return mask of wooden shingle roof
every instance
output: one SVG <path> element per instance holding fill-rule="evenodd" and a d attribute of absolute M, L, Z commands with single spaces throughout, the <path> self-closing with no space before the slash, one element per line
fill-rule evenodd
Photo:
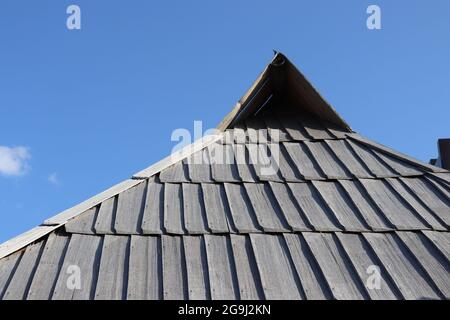
<path fill-rule="evenodd" d="M 219 132 L 136 174 L 130 179 L 46 221 L 39 227 L 0 246 L 0 299 L 450 299 L 450 172 L 418 161 L 360 136 L 332 109 L 286 57 L 278 53 L 252 87 L 219 126 Z M 81 269 L 81 289 L 71 290 L 67 285 L 70 265 Z M 379 288 L 368 286 L 373 267 L 378 268 L 381 278 Z"/>

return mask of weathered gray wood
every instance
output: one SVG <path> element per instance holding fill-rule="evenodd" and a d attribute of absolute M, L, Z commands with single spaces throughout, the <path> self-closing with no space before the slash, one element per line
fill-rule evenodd
<path fill-rule="evenodd" d="M 101 251 L 102 237 L 89 235 L 72 234 L 64 259 L 63 265 L 60 271 L 52 297 L 53 300 L 86 300 L 94 298 L 95 280 L 97 278 Z M 80 275 L 80 289 L 76 289 L 76 287 L 68 286 L 68 284 L 76 284 L 76 281 L 70 281 Z"/>
<path fill-rule="evenodd" d="M 397 234 L 403 242 L 408 248 L 438 288 L 445 299 L 450 299 L 450 262 L 437 252 L 435 248 L 427 241 L 423 235 L 417 232 L 397 232 Z"/>
<path fill-rule="evenodd" d="M 243 183 L 251 204 L 255 213 L 260 226 L 267 232 L 284 232 L 289 230 L 284 218 L 281 213 L 277 203 L 270 191 L 270 188 L 268 184 L 258 183 Z"/>
<path fill-rule="evenodd" d="M 372 151 L 361 145 L 352 141 L 353 140 L 347 140 L 354 152 L 359 156 L 362 161 L 368 168 L 372 174 L 379 178 L 386 177 L 394 177 L 399 175 L 393 171 L 385 165 L 374 155 Z"/>
<path fill-rule="evenodd" d="M 447 198 L 450 199 L 450 186 L 448 186 L 441 180 L 439 180 L 437 181 L 432 178 L 425 176 L 424 179 L 429 183 L 442 194 Z"/>
<path fill-rule="evenodd" d="M 27 246 L 16 269 L 2 298 L 4 300 L 21 300 L 27 298 L 28 290 L 32 280 L 39 261 L 43 246 L 46 241 L 40 241 L 40 242 L 33 244 Z"/>
<path fill-rule="evenodd" d="M 328 179 L 350 179 L 351 175 L 340 162 L 338 158 L 333 155 L 327 148 L 326 142 L 313 142 L 305 141 L 304 143 L 307 147 L 315 159 L 318 163 L 321 169 L 325 174 Z"/>
<path fill-rule="evenodd" d="M 295 231 L 310 231 L 311 229 L 310 225 L 307 219 L 302 212 L 290 190 L 289 189 L 286 184 L 283 183 L 269 182 L 269 184 L 277 202 L 281 209 L 287 222 L 291 228 Z"/>
<path fill-rule="evenodd" d="M 380 180 L 362 179 L 360 181 L 371 198 L 386 217 L 398 230 L 428 229 L 416 216 L 416 214 L 412 209 L 408 208 L 397 194 L 388 188 L 384 181 Z"/>
<path fill-rule="evenodd" d="M 231 245 L 227 236 L 211 235 L 205 235 L 204 237 L 206 245 L 207 258 L 211 293 L 211 298 L 214 300 L 230 300 L 239 299 L 239 291 L 238 289 L 236 272 L 232 252 Z"/>
<path fill-rule="evenodd" d="M 215 181 L 220 182 L 240 182 L 241 180 L 239 173 L 237 169 L 236 162 L 232 145 L 212 144 L 208 149 L 210 162 L 211 166 L 212 176 Z"/>
<path fill-rule="evenodd" d="M 240 177 L 243 182 L 254 182 L 258 181 L 258 177 L 254 171 L 254 168 L 249 164 L 251 163 L 249 154 L 247 148 L 245 144 L 236 144 L 233 145 L 236 163 L 237 169 Z"/>
<path fill-rule="evenodd" d="M 214 233 L 228 233 L 227 212 L 229 210 L 226 201 L 227 201 L 224 188 L 222 184 L 202 184 L 203 195 L 206 215 L 209 229 Z"/>
<path fill-rule="evenodd" d="M 249 142 L 254 143 L 267 143 L 269 137 L 268 136 L 268 132 L 266 127 L 262 119 L 260 118 L 249 118 L 246 120 L 247 132 Z"/>
<path fill-rule="evenodd" d="M 349 132 L 348 130 L 333 123 L 325 120 L 320 120 L 321 124 L 334 136 L 340 139 L 342 138 L 346 138 L 346 136 Z"/>
<path fill-rule="evenodd" d="M 320 231 L 340 231 L 341 228 L 335 218 L 331 214 L 315 190 L 307 183 L 289 183 L 288 185 L 299 206 L 315 230 Z"/>
<path fill-rule="evenodd" d="M 272 157 L 270 150 L 266 142 L 261 144 L 248 144 L 247 148 L 249 152 L 250 162 L 254 169 L 256 174 L 261 181 L 283 181 L 283 178 L 281 177 L 277 159 L 276 157 Z"/>
<path fill-rule="evenodd" d="M 311 181 L 320 194 L 325 202 L 334 214 L 339 222 L 344 227 L 346 231 L 368 231 L 367 224 L 357 209 L 346 195 L 344 191 L 337 182 L 330 181 L 326 182 L 320 181 Z"/>
<path fill-rule="evenodd" d="M 141 229 L 144 234 L 159 234 L 163 231 L 164 211 L 164 184 L 153 182 L 148 182 L 146 198 L 143 216 Z"/>
<path fill-rule="evenodd" d="M 281 124 L 294 141 L 302 141 L 311 139 L 311 138 L 306 132 L 304 128 L 300 124 L 297 120 L 292 117 L 279 115 L 278 118 Z"/>
<path fill-rule="evenodd" d="M 186 160 L 188 168 L 189 177 L 192 182 L 212 182 L 214 181 L 212 177 L 211 170 L 210 162 L 209 161 L 208 150 L 205 148 L 195 153 L 190 157 Z"/>
<path fill-rule="evenodd" d="M 326 140 L 325 143 L 327 144 L 337 157 L 347 168 L 355 177 L 362 178 L 369 178 L 374 177 L 355 155 L 345 140 Z"/>
<path fill-rule="evenodd" d="M 103 244 L 98 278 L 96 287 L 95 300 L 119 300 L 126 299 L 127 295 L 128 271 L 129 254 L 130 236 L 106 235 L 104 239 Z"/>
<path fill-rule="evenodd" d="M 316 300 L 331 299 L 332 297 L 328 287 L 327 286 L 319 267 L 313 257 L 311 256 L 310 251 L 303 237 L 297 234 L 289 234 L 285 233 L 283 235 L 287 245 L 291 257 L 303 289 L 308 300 Z"/>
<path fill-rule="evenodd" d="M 401 299 L 401 296 L 398 291 L 389 278 L 384 269 L 382 269 L 375 257 L 371 252 L 370 248 L 360 234 L 340 233 L 336 233 L 337 236 L 342 246 L 345 251 L 365 288 L 366 291 L 372 300 L 388 300 Z M 373 267 L 377 267 L 380 272 L 380 278 L 379 287 L 375 286 L 371 281 L 371 277 L 375 275 L 372 269 Z"/>
<path fill-rule="evenodd" d="M 439 299 L 438 295 L 428 282 L 428 280 L 418 265 L 413 262 L 414 260 L 408 252 L 405 247 L 401 247 L 396 239 L 391 234 L 373 233 L 363 233 L 363 235 L 370 245 L 396 285 L 405 299 Z"/>
<path fill-rule="evenodd" d="M 127 290 L 127 300 L 155 300 L 162 299 L 162 263 L 161 242 L 160 237 L 152 236 L 131 236 L 128 285 Z"/>
<path fill-rule="evenodd" d="M 177 183 L 188 182 L 189 180 L 187 165 L 185 160 L 181 160 L 163 170 L 159 173 L 159 177 L 161 182 Z"/>
<path fill-rule="evenodd" d="M 287 133 L 273 114 L 268 114 L 264 116 L 264 121 L 268 130 L 268 133 L 270 137 L 271 142 L 276 143 L 282 142 L 285 141 L 291 141 L 292 139 L 288 133 Z"/>
<path fill-rule="evenodd" d="M 182 187 L 183 193 L 183 206 L 184 215 L 185 227 L 189 234 L 202 234 L 207 232 L 207 224 L 205 215 L 205 211 L 203 203 L 203 196 L 200 184 L 183 183 Z"/>
<path fill-rule="evenodd" d="M 90 209 L 69 221 L 64 226 L 66 231 L 70 233 L 95 234 L 94 227 L 99 207 L 95 207 Z"/>
<path fill-rule="evenodd" d="M 290 260 L 289 253 L 286 246 L 283 242 L 283 238 L 277 235 L 261 234 L 251 234 L 250 237 L 258 268 L 265 296 L 267 300 L 300 299 L 305 299 L 301 292 L 301 284 L 295 269 Z"/>
<path fill-rule="evenodd" d="M 183 300 L 188 298 L 187 291 L 187 277 L 185 267 L 185 256 L 181 236 L 164 236 L 163 234 L 162 239 L 163 274 L 163 290 L 164 300 Z"/>
<path fill-rule="evenodd" d="M 246 138 L 247 140 L 245 129 L 243 124 L 236 124 L 234 127 L 234 129 L 233 134 L 235 143 L 240 144 L 246 143 Z"/>
<path fill-rule="evenodd" d="M 59 274 L 64 260 L 65 252 L 67 245 L 69 241 L 69 237 L 65 235 L 61 235 L 54 232 L 50 234 L 46 242 L 29 290 L 27 298 L 29 300 L 47 300 L 51 298 L 53 292 L 53 288 L 56 283 Z"/>
<path fill-rule="evenodd" d="M 290 158 L 286 149 L 282 144 L 269 144 L 270 151 L 273 159 L 275 159 L 275 163 L 278 165 L 278 169 L 281 175 L 285 181 L 290 182 L 300 182 L 304 181 L 304 180 L 299 171 L 295 165 Z"/>
<path fill-rule="evenodd" d="M 253 251 L 251 245 L 249 237 L 242 235 L 230 235 L 233 251 L 233 255 L 236 267 L 238 281 L 241 300 L 252 300 L 263 299 L 264 295 Z"/>
<path fill-rule="evenodd" d="M 309 233 L 305 232 L 303 235 L 316 260 L 320 267 L 331 291 L 334 297 L 339 300 L 352 300 L 367 299 L 367 294 L 361 281 L 353 271 L 350 263 L 345 256 L 345 254 L 341 248 L 340 249 L 337 242 L 332 234 Z"/>
<path fill-rule="evenodd" d="M 15 269 L 20 261 L 20 259 L 23 253 L 21 252 L 16 252 L 0 260 L 0 299 L 1 299 L 8 286 L 9 282 L 14 274 Z"/>
<path fill-rule="evenodd" d="M 450 260 L 450 233 L 446 232 L 439 232 L 423 230 L 422 232 L 434 245 L 445 257 L 449 262 Z"/>
<path fill-rule="evenodd" d="M 385 180 L 390 184 L 390 185 L 408 204 L 408 205 L 412 207 L 417 214 L 419 214 L 422 219 L 435 230 L 440 230 L 445 231 L 448 229 L 432 215 L 428 209 L 424 206 L 410 193 L 406 189 L 399 179 L 393 178 L 389 178 Z"/>
<path fill-rule="evenodd" d="M 249 200 L 248 199 L 243 185 L 237 184 L 225 183 L 224 185 L 228 201 L 228 204 L 230 209 L 234 224 L 239 232 L 241 233 L 258 232 L 258 224 Z"/>
<path fill-rule="evenodd" d="M 118 201 L 114 227 L 117 234 L 139 234 L 142 232 L 141 228 L 143 211 L 144 209 L 147 183 L 145 181 L 140 184 L 123 192 L 118 195 Z"/>
<path fill-rule="evenodd" d="M 210 299 L 210 293 L 207 262 L 205 245 L 203 237 L 199 236 L 184 236 L 183 239 L 186 261 L 187 280 L 188 288 L 188 296 L 190 300 L 201 300 Z"/>
<path fill-rule="evenodd" d="M 114 223 L 116 212 L 117 198 L 115 197 L 104 200 L 100 205 L 99 211 L 97 217 L 94 228 L 95 229 L 95 233 L 100 234 L 114 234 Z"/>
<path fill-rule="evenodd" d="M 354 204 L 372 230 L 377 231 L 384 231 L 393 230 L 393 226 L 380 211 L 372 201 L 368 197 L 365 193 L 361 185 L 356 181 L 343 180 L 339 180 L 340 185 L 346 190 L 347 194 L 351 199 Z"/>
<path fill-rule="evenodd" d="M 164 227 L 167 232 L 173 234 L 184 234 L 184 217 L 182 199 L 182 189 L 180 184 L 176 184 L 166 183 L 164 186 Z"/>
<path fill-rule="evenodd" d="M 374 150 L 373 151 L 374 153 L 391 168 L 395 170 L 397 172 L 402 176 L 413 176 L 422 175 L 424 171 L 418 170 L 418 168 L 417 168 L 406 162 L 404 162 L 397 158 L 395 158 L 384 153 L 380 151 Z"/>
<path fill-rule="evenodd" d="M 450 200 L 443 195 L 435 191 L 431 185 L 427 184 L 427 181 L 417 178 L 400 178 L 418 197 L 434 214 L 448 226 L 450 226 Z"/>
<path fill-rule="evenodd" d="M 312 138 L 317 140 L 322 139 L 332 139 L 336 138 L 327 131 L 327 130 L 320 122 L 313 118 L 309 116 L 305 116 L 300 119 L 301 126 L 302 125 L 307 132 Z"/>
<path fill-rule="evenodd" d="M 283 145 L 286 149 L 290 157 L 299 171 L 302 176 L 306 179 L 311 180 L 323 180 L 325 179 L 321 171 L 319 165 L 315 161 L 308 151 L 303 143 L 283 143 Z"/>

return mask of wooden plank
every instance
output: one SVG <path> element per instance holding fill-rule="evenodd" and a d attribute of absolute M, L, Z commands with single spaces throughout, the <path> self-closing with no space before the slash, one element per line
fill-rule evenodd
<path fill-rule="evenodd" d="M 449 262 L 450 260 L 450 233 L 446 232 L 439 232 L 431 231 L 423 230 L 425 231 L 421 231 L 434 245 L 445 257 Z"/>
<path fill-rule="evenodd" d="M 15 253 L 10 255 L 0 260 L 0 299 L 1 301 L 3 295 L 7 288 L 10 281 L 14 274 L 16 268 L 19 263 L 23 253 L 21 252 L 17 252 Z"/>
<path fill-rule="evenodd" d="M 94 298 L 95 282 L 97 278 L 101 252 L 102 242 L 102 237 L 89 235 L 72 234 L 64 259 L 64 262 L 59 274 L 52 296 L 52 300 L 88 300 Z M 81 287 L 79 289 L 68 285 L 69 283 L 75 285 L 77 281 L 74 281 L 79 274 Z"/>
<path fill-rule="evenodd" d="M 36 270 L 45 241 L 40 241 L 40 242 L 33 244 L 27 246 L 16 269 L 2 298 L 4 300 L 22 300 L 26 298 L 28 294 L 28 290 Z"/>
<path fill-rule="evenodd" d="M 268 130 L 269 138 L 270 136 L 270 141 L 273 143 L 277 143 L 285 141 L 291 141 L 292 139 L 289 134 L 285 131 L 283 127 L 280 123 L 276 118 L 274 114 L 266 114 L 264 117 L 264 121 Z"/>
<path fill-rule="evenodd" d="M 250 237 L 257 264 L 264 292 L 265 298 L 269 300 L 289 300 L 304 299 L 301 284 L 295 269 L 291 262 L 288 250 L 281 236 L 265 234 L 251 234 Z"/>
<path fill-rule="evenodd" d="M 163 229 L 164 215 L 164 184 L 153 182 L 148 182 L 146 198 L 143 216 L 141 229 L 144 234 L 158 234 L 162 233 Z"/>
<path fill-rule="evenodd" d="M 345 165 L 352 175 L 358 178 L 372 178 L 373 176 L 357 157 L 350 147 L 348 143 L 344 140 L 326 140 L 325 142 L 330 148 L 340 161 Z"/>
<path fill-rule="evenodd" d="M 258 178 L 253 167 L 249 164 L 251 163 L 249 153 L 245 144 L 237 144 L 233 145 L 236 163 L 237 168 L 240 178 L 244 182 L 254 182 L 258 181 Z"/>
<path fill-rule="evenodd" d="M 300 172 L 304 179 L 311 180 L 323 180 L 325 179 L 318 164 L 315 161 L 308 151 L 303 143 L 283 143 L 283 145 L 286 149 L 291 159 L 294 163 L 296 167 Z"/>
<path fill-rule="evenodd" d="M 442 221 L 448 226 L 450 226 L 450 200 L 442 194 L 439 194 L 435 189 L 424 180 L 416 178 L 400 178 L 426 206 Z"/>
<path fill-rule="evenodd" d="M 189 179 L 187 165 L 184 160 L 182 160 L 177 162 L 165 169 L 160 172 L 159 175 L 160 181 L 163 182 L 176 183 L 189 182 Z"/>
<path fill-rule="evenodd" d="M 312 181 L 313 186 L 316 188 L 341 225 L 343 226 L 346 231 L 352 231 L 356 232 L 361 231 L 368 231 L 367 224 L 357 209 L 346 195 L 344 191 L 337 182 L 329 181 L 330 182 L 316 181 Z"/>
<path fill-rule="evenodd" d="M 162 263 L 161 242 L 160 237 L 152 236 L 131 236 L 129 267 L 129 272 L 127 292 L 127 300 L 157 300 L 162 299 L 162 278 Z"/>
<path fill-rule="evenodd" d="M 275 199 L 271 193 L 269 185 L 260 183 L 243 183 L 259 224 L 265 232 L 285 232 L 289 230 L 288 227 Z"/>
<path fill-rule="evenodd" d="M 320 120 L 321 123 L 331 134 L 339 139 L 346 138 L 349 131 L 346 129 L 329 121 L 324 120 Z"/>
<path fill-rule="evenodd" d="M 106 235 L 103 242 L 99 273 L 96 287 L 95 300 L 121 300 L 126 299 L 127 295 L 128 272 L 130 236 Z"/>
<path fill-rule="evenodd" d="M 379 150 L 392 156 L 402 160 L 410 163 L 413 165 L 418 166 L 428 171 L 439 173 L 438 172 L 448 173 L 449 171 L 423 162 L 401 153 L 383 145 L 370 140 L 356 133 L 350 133 L 346 135 L 352 139 L 370 147 L 374 149 Z"/>
<path fill-rule="evenodd" d="M 185 256 L 181 236 L 164 236 L 163 234 L 162 239 L 163 272 L 163 290 L 164 300 L 184 300 L 188 298 L 187 291 L 187 278 L 185 266 Z"/>
<path fill-rule="evenodd" d="M 285 147 L 281 144 L 268 144 L 272 156 L 275 160 L 275 162 L 278 166 L 278 170 L 285 181 L 290 182 L 300 182 L 305 181 L 295 165 L 292 161 Z"/>
<path fill-rule="evenodd" d="M 50 234 L 46 242 L 38 265 L 28 292 L 27 300 L 48 300 L 52 297 L 53 289 L 57 280 L 63 264 L 66 249 L 69 242 L 69 237 L 65 235 L 56 233 L 55 232 Z"/>
<path fill-rule="evenodd" d="M 414 256 L 422 267 L 433 281 L 446 300 L 450 299 L 450 262 L 438 253 L 431 243 L 426 240 L 425 236 L 417 232 L 398 232 L 396 233 Z"/>
<path fill-rule="evenodd" d="M 224 188 L 222 184 L 205 184 L 207 183 L 201 185 L 203 190 L 205 210 L 207 218 L 208 228 L 214 233 L 227 233 L 229 232 L 227 220 L 227 216 L 232 213 L 227 212 L 230 210 L 226 204 L 226 196 Z"/>
<path fill-rule="evenodd" d="M 238 285 L 240 293 L 240 300 L 253 300 L 264 299 L 264 294 L 261 283 L 253 251 L 251 245 L 249 236 L 239 235 L 230 235 L 233 252 L 233 255 L 236 267 L 236 271 L 238 280 Z"/>
<path fill-rule="evenodd" d="M 320 267 L 334 298 L 340 300 L 354 300 L 367 299 L 368 296 L 361 281 L 354 272 L 350 263 L 346 257 L 344 250 L 338 246 L 337 239 L 331 234 L 307 233 L 306 231 L 303 235 L 316 260 Z"/>
<path fill-rule="evenodd" d="M 310 137 L 303 127 L 296 119 L 291 116 L 277 115 L 278 119 L 281 124 L 294 141 L 300 141 L 309 140 L 313 137 Z"/>
<path fill-rule="evenodd" d="M 308 300 L 318 300 L 331 299 L 332 297 L 331 293 L 316 261 L 312 256 L 308 247 L 303 237 L 297 234 L 286 234 L 283 235 L 298 276 L 299 276 L 302 287 Z"/>
<path fill-rule="evenodd" d="M 271 151 L 266 143 L 261 144 L 248 144 L 247 146 L 248 152 L 249 150 L 250 163 L 253 167 L 256 174 L 261 181 L 284 181 L 280 174 L 278 166 L 277 158 L 272 157 Z"/>
<path fill-rule="evenodd" d="M 347 140 L 351 148 L 368 168 L 373 175 L 379 178 L 394 177 L 398 176 L 398 174 L 381 162 L 374 154 L 374 153 L 365 146 L 356 143 L 351 140 Z"/>
<path fill-rule="evenodd" d="M 255 117 L 246 119 L 247 134 L 250 143 L 267 143 L 269 140 L 268 131 L 265 124 L 264 123 L 262 118 L 253 118 Z"/>
<path fill-rule="evenodd" d="M 242 144 L 246 143 L 246 138 L 247 140 L 245 129 L 243 124 L 236 124 L 234 127 L 233 135 L 234 137 L 234 142 L 238 144 Z"/>
<path fill-rule="evenodd" d="M 167 232 L 173 234 L 184 234 L 184 219 L 182 199 L 182 189 L 180 184 L 176 184 L 166 183 L 164 186 L 164 227 Z"/>
<path fill-rule="evenodd" d="M 203 202 L 203 196 L 200 184 L 182 183 L 183 197 L 183 207 L 185 226 L 186 230 L 191 234 L 202 234 L 208 232 L 207 228 L 207 224 L 205 214 L 205 210 Z"/>
<path fill-rule="evenodd" d="M 268 182 L 277 202 L 281 209 L 288 224 L 293 231 L 311 231 L 311 226 L 307 219 L 304 215 L 295 198 L 290 190 L 285 183 Z"/>
<path fill-rule="evenodd" d="M 98 206 L 87 210 L 87 211 L 72 219 L 67 222 L 64 227 L 65 227 L 66 232 L 72 233 L 95 234 L 94 227 L 99 207 Z"/>
<path fill-rule="evenodd" d="M 183 239 L 186 261 L 187 280 L 188 288 L 188 296 L 190 300 L 203 300 L 210 299 L 210 293 L 207 262 L 205 245 L 203 237 L 199 236 L 184 236 Z"/>
<path fill-rule="evenodd" d="M 62 225 L 55 225 L 53 226 L 39 226 L 32 229 L 16 237 L 5 242 L 0 245 L 0 259 L 1 259 L 23 248 L 29 244 L 43 237 L 56 229 Z"/>
<path fill-rule="evenodd" d="M 371 252 L 370 248 L 362 236 L 358 234 L 342 233 L 336 233 L 336 234 L 343 248 L 351 262 L 366 290 L 371 300 L 388 300 L 401 299 L 401 296 L 395 286 L 391 281 L 382 265 L 380 266 L 376 258 Z M 378 268 L 380 277 L 379 286 L 373 286 L 371 279 L 374 275 L 372 268 L 374 267 Z"/>
<path fill-rule="evenodd" d="M 359 180 L 373 201 L 389 221 L 399 230 L 408 230 L 427 229 L 428 227 L 423 224 L 416 216 L 416 214 L 412 209 L 408 208 L 402 199 L 392 190 L 388 188 L 384 181 L 380 180 L 364 179 Z"/>
<path fill-rule="evenodd" d="M 406 162 L 402 161 L 399 159 L 388 155 L 382 152 L 375 150 L 373 150 L 374 153 L 391 168 L 402 176 L 413 176 L 422 175 L 424 172 L 420 170 L 416 167 Z"/>
<path fill-rule="evenodd" d="M 132 179 L 128 179 L 112 187 L 77 205 L 64 211 L 57 215 L 44 221 L 44 225 L 58 225 L 63 224 L 82 213 L 91 208 L 116 195 L 121 192 L 130 188 L 142 182 L 141 181 Z"/>
<path fill-rule="evenodd" d="M 341 163 L 339 159 L 331 153 L 331 150 L 328 150 L 325 142 L 313 142 L 305 141 L 304 143 L 318 163 L 321 169 L 325 174 L 328 179 L 350 179 L 352 176 L 345 168 Z"/>
<path fill-rule="evenodd" d="M 340 231 L 341 227 L 322 200 L 312 186 L 307 183 L 289 183 L 288 185 L 300 208 L 316 231 Z"/>
<path fill-rule="evenodd" d="M 242 184 L 237 184 L 225 183 L 224 185 L 228 201 L 228 204 L 230 209 L 234 224 L 239 232 L 241 233 L 258 232 L 259 230 L 258 223 L 250 203 L 247 196 L 244 188 Z"/>
<path fill-rule="evenodd" d="M 207 258 L 210 284 L 211 294 L 211 298 L 214 300 L 230 300 L 239 299 L 239 291 L 237 282 L 237 278 L 230 241 L 227 236 L 211 235 L 205 235 L 204 237 L 206 246 Z"/>
<path fill-rule="evenodd" d="M 119 194 L 114 227 L 117 234 L 139 234 L 143 231 L 141 229 L 142 219 L 145 203 L 145 199 L 147 184 L 145 180 L 144 182 Z"/>
<path fill-rule="evenodd" d="M 345 190 L 358 210 L 372 230 L 377 231 L 386 231 L 393 230 L 394 227 L 380 211 L 374 203 L 369 198 L 365 193 L 361 185 L 357 181 L 339 180 L 338 182 Z"/>
<path fill-rule="evenodd" d="M 426 276 L 418 265 L 415 263 L 413 258 L 404 246 L 400 246 L 399 240 L 390 234 L 376 233 L 363 233 L 363 235 L 389 274 L 391 278 L 405 299 L 439 299 L 438 295 L 430 285 Z"/>
<path fill-rule="evenodd" d="M 304 116 L 299 119 L 299 120 L 301 124 L 309 135 L 314 139 L 318 140 L 327 139 L 334 139 L 335 137 L 329 133 L 323 125 L 317 120 L 310 116 Z"/>
<path fill-rule="evenodd" d="M 212 176 L 210 163 L 209 161 L 208 150 L 205 148 L 195 153 L 187 159 L 187 165 L 189 177 L 192 182 L 214 182 Z"/>
<path fill-rule="evenodd" d="M 425 176 L 424 179 L 442 194 L 447 198 L 450 199 L 450 186 L 448 186 L 441 180 L 439 180 L 437 181 L 432 178 Z"/>
<path fill-rule="evenodd" d="M 117 198 L 113 197 L 105 200 L 100 205 L 99 211 L 97 215 L 97 218 L 95 223 L 94 228 L 96 234 L 115 234 L 114 228 L 114 224 L 116 213 L 117 202 Z"/>
<path fill-rule="evenodd" d="M 385 179 L 390 185 L 414 210 L 429 226 L 436 230 L 446 231 L 447 229 L 442 223 L 435 218 L 433 214 L 414 197 L 405 187 L 400 181 L 399 179 L 391 178 Z"/>
<path fill-rule="evenodd" d="M 213 144 L 208 149 L 212 175 L 213 179 L 218 182 L 240 182 L 241 180 L 236 164 L 236 162 L 232 145 Z"/>

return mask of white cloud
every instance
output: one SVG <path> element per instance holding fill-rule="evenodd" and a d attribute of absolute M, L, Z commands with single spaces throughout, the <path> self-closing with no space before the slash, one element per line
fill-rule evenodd
<path fill-rule="evenodd" d="M 49 175 L 47 179 L 51 184 L 55 185 L 59 185 L 59 180 L 56 172 L 54 172 Z"/>
<path fill-rule="evenodd" d="M 28 161 L 31 156 L 28 148 L 22 146 L 14 147 L 0 146 L 0 175 L 11 176 L 20 176 L 25 174 L 29 169 Z"/>

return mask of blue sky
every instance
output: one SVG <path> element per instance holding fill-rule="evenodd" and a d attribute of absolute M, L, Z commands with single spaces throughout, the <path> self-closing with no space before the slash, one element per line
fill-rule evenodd
<path fill-rule="evenodd" d="M 215 127 L 247 89 L 272 56 L 272 48 L 285 53 L 357 132 L 425 161 L 436 155 L 436 139 L 449 136 L 450 102 L 450 2 L 446 0 L 420 1 L 311 0 L 307 1 L 167 1 L 1 0 L 0 8 L 0 243 L 39 224 L 45 219 L 121 181 L 167 155 L 176 143 L 171 141 L 171 132 L 178 127 L 193 130 L 194 120 L 202 120 L 205 128 Z M 368 30 L 366 9 L 369 4 L 380 5 L 382 30 Z M 68 30 L 66 8 L 73 3 L 81 8 L 81 30 Z"/>

